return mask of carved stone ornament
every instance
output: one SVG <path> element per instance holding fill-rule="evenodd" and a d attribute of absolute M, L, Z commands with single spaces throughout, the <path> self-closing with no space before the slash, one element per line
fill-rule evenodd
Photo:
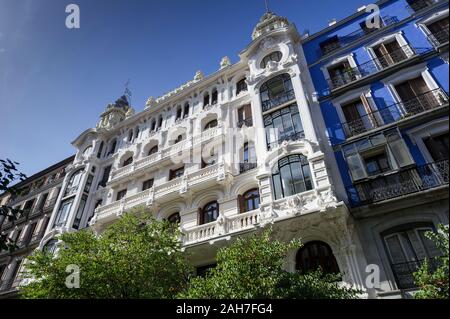
<path fill-rule="evenodd" d="M 228 56 L 224 56 L 226 57 L 223 57 L 220 63 L 220 69 L 226 68 L 227 67 L 231 65 L 231 62 L 229 57 Z"/>
<path fill-rule="evenodd" d="M 272 37 L 268 37 L 262 40 L 260 45 L 260 49 L 266 51 L 271 49 L 275 46 L 274 39 Z"/>

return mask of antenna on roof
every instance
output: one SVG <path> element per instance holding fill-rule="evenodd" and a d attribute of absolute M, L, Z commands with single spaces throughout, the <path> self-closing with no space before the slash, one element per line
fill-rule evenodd
<path fill-rule="evenodd" d="M 269 13 L 270 11 L 269 7 L 268 0 L 265 0 L 265 3 L 266 13 Z"/>
<path fill-rule="evenodd" d="M 130 80 L 129 78 L 125 84 L 125 86 L 124 95 L 126 96 L 130 106 L 131 106 L 131 101 L 132 93 L 130 89 L 129 88 Z"/>

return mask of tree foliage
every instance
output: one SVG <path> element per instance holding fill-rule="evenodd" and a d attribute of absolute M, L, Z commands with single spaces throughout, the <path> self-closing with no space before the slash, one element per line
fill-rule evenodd
<path fill-rule="evenodd" d="M 8 193 L 12 196 L 16 196 L 20 194 L 19 190 L 11 184 L 25 180 L 26 176 L 17 169 L 17 165 L 20 164 L 9 159 L 4 160 L 0 158 L 0 194 Z M 12 208 L 7 205 L 0 205 L 0 229 L 5 221 L 12 221 L 17 220 L 22 212 L 21 210 Z M 0 251 L 4 250 L 8 250 L 12 251 L 16 247 L 14 243 L 10 242 L 6 234 L 0 234 Z"/>
<path fill-rule="evenodd" d="M 282 298 L 299 299 L 347 299 L 356 298 L 358 291 L 340 286 L 338 282 L 340 276 L 323 274 L 320 270 L 309 273 L 291 273 L 282 269 L 288 252 L 301 246 L 297 240 L 286 244 L 271 238 L 271 230 L 269 229 L 246 238 L 237 238 L 235 242 L 228 247 L 219 250 L 217 257 L 217 267 L 208 271 L 204 278 L 198 277 L 191 279 L 188 289 L 179 296 L 183 298 L 207 299 L 278 299 Z"/>
<path fill-rule="evenodd" d="M 125 214 L 121 220 L 110 226 L 99 236 L 88 230 L 64 234 L 60 237 L 61 243 L 57 252 L 54 256 L 45 251 L 38 251 L 31 256 L 27 262 L 25 277 L 30 279 L 28 285 L 21 287 L 21 297 L 26 298 L 106 298 L 110 299 L 121 298 L 173 298 L 184 288 L 188 279 L 189 271 L 184 253 L 181 248 L 178 231 L 168 223 L 144 217 L 137 217 L 133 214 Z M 66 270 L 68 265 L 78 265 L 80 272 L 80 283 L 79 288 L 69 288 L 65 285 L 68 274 Z"/>
<path fill-rule="evenodd" d="M 432 241 L 442 252 L 442 256 L 437 258 L 436 260 L 439 266 L 436 270 L 432 269 L 430 263 L 427 259 L 421 268 L 414 274 L 415 282 L 420 290 L 415 295 L 416 299 L 449 299 L 449 228 L 443 225 L 440 225 L 437 233 L 431 231 L 426 233 L 426 237 Z"/>

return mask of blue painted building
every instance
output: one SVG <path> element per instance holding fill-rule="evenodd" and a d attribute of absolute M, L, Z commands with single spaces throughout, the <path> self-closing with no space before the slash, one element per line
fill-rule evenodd
<path fill-rule="evenodd" d="M 426 257 L 433 257 L 436 253 L 423 236 L 424 229 L 435 229 L 438 223 L 448 224 L 448 119 L 449 67 L 448 46 L 449 40 L 448 1 L 420 0 L 390 0 L 377 2 L 380 12 L 380 24 L 374 27 L 372 13 L 364 7 L 351 16 L 341 21 L 332 23 L 329 27 L 316 34 L 305 37 L 303 46 L 308 66 L 316 92 L 315 96 L 324 118 L 330 146 L 333 150 L 342 180 L 336 183 L 336 188 L 341 188 L 341 199 L 347 202 L 354 218 L 358 221 L 357 228 L 368 264 L 379 265 L 382 277 L 381 286 L 372 291 L 379 296 L 404 296 L 414 285 L 411 274 Z"/>

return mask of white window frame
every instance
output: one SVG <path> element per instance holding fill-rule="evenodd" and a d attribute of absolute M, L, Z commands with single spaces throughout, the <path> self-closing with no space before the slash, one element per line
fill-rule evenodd
<path fill-rule="evenodd" d="M 407 133 L 413 144 L 417 146 L 427 163 L 433 163 L 434 161 L 429 151 L 424 142 L 424 138 L 438 135 L 443 134 L 449 131 L 449 117 L 438 119 L 420 126 L 410 130 Z"/>
<path fill-rule="evenodd" d="M 418 27 L 424 33 L 427 38 L 432 34 L 428 27 L 428 25 L 429 25 L 439 20 L 446 18 L 448 18 L 449 14 L 449 10 L 447 7 L 447 9 L 434 13 L 420 20 L 416 23 L 416 27 Z"/>
<path fill-rule="evenodd" d="M 399 84 L 418 77 L 422 76 L 430 91 L 436 90 L 440 88 L 436 81 L 434 79 L 429 71 L 428 67 L 426 62 L 404 70 L 382 80 L 381 81 L 388 89 L 396 104 L 397 103 L 401 103 L 402 101 L 399 94 L 395 88 L 395 85 Z"/>
<path fill-rule="evenodd" d="M 368 101 L 372 113 L 377 112 L 378 108 L 374 101 L 370 85 L 359 89 L 351 91 L 331 101 L 332 105 L 334 106 L 336 110 L 341 123 L 346 123 L 348 122 L 344 114 L 342 109 L 342 105 L 349 103 L 353 100 L 357 100 L 359 98 L 364 94 Z M 381 124 L 383 123 L 382 119 L 377 117 Z M 368 115 L 367 112 L 363 115 Z"/>
<path fill-rule="evenodd" d="M 365 49 L 368 53 L 370 56 L 372 60 L 374 60 L 378 59 L 377 55 L 375 54 L 374 47 L 375 47 L 382 44 L 390 42 L 395 39 L 401 48 L 403 48 L 407 45 L 411 45 L 406 40 L 404 36 L 404 32 L 403 31 L 399 31 L 399 32 L 385 36 L 365 47 Z M 405 55 L 406 53 L 408 59 L 414 56 L 416 54 L 413 52 L 405 52 Z M 375 63 L 378 70 L 383 70 L 383 68 L 380 68 L 378 64 Z"/>
<path fill-rule="evenodd" d="M 329 69 L 332 67 L 337 65 L 345 61 L 349 63 L 351 67 L 356 69 L 358 70 L 357 75 L 358 79 L 362 78 L 359 72 L 358 66 L 356 62 L 354 57 L 354 53 L 352 53 L 347 55 L 339 57 L 333 60 L 327 64 L 321 67 L 321 70 L 324 75 L 325 79 L 331 79 L 331 77 L 329 73 Z"/>

